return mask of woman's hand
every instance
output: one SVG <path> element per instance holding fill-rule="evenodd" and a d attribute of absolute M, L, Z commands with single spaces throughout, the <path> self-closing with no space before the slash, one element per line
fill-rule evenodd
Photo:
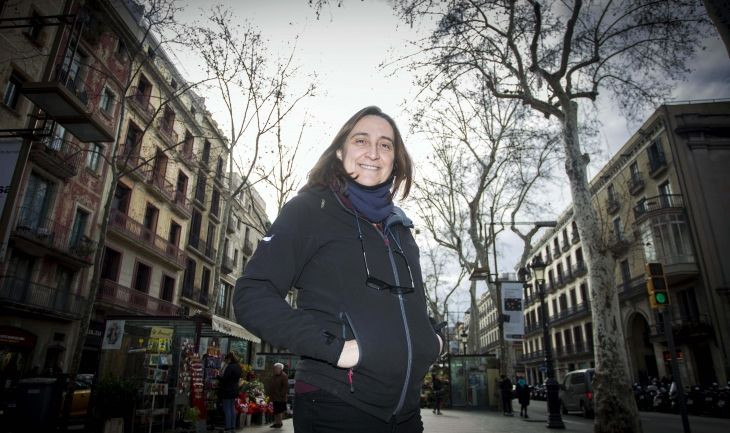
<path fill-rule="evenodd" d="M 355 339 L 345 341 L 345 343 L 337 364 L 338 367 L 343 368 L 351 368 L 358 364 L 359 358 L 359 350 L 357 342 Z"/>

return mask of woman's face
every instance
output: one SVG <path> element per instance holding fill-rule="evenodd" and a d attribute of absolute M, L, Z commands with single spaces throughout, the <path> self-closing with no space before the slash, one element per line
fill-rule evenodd
<path fill-rule="evenodd" d="M 337 151 L 337 157 L 342 161 L 344 168 L 357 183 L 366 186 L 372 186 L 380 184 L 389 179 L 392 173 L 395 155 L 394 142 L 394 133 L 393 129 L 388 121 L 376 115 L 367 115 L 360 119 L 355 125 L 341 149 Z"/>

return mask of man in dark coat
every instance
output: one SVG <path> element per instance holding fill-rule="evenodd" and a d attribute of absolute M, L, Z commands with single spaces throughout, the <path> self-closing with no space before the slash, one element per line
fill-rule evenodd
<path fill-rule="evenodd" d="M 510 379 L 504 375 L 502 375 L 501 380 L 499 384 L 501 393 L 504 415 L 513 416 L 512 403 L 512 390 L 513 386 Z"/>

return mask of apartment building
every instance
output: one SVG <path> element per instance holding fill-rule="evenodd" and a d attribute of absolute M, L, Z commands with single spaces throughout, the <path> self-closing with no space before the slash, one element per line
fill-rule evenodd
<path fill-rule="evenodd" d="M 630 380 L 643 381 L 648 377 L 669 376 L 671 372 L 664 329 L 670 325 L 674 336 L 682 379 L 685 384 L 724 382 L 728 377 L 728 346 L 730 261 L 721 252 L 721 247 L 730 245 L 730 228 L 727 223 L 727 193 L 730 189 L 730 178 L 726 169 L 730 161 L 730 102 L 709 102 L 665 105 L 655 111 L 591 182 L 590 187 L 602 226 L 605 249 L 615 260 L 615 279 L 620 298 L 621 319 L 629 361 Z M 535 247 L 529 260 L 538 254 L 548 263 L 545 292 L 556 370 L 559 380 L 566 371 L 592 365 L 592 334 L 589 295 L 580 243 L 572 218 L 572 212 L 569 208 L 560 218 L 557 227 L 546 234 Z M 542 380 L 539 367 L 542 357 L 541 319 L 535 287 L 527 287 L 526 331 L 523 361 L 532 381 Z M 645 281 L 645 264 L 649 262 L 662 262 L 668 282 L 672 320 L 669 324 L 649 305 Z"/>
<path fill-rule="evenodd" d="M 109 34 L 98 34 L 83 20 L 78 19 L 78 5 L 73 2 L 38 1 L 34 2 L 1 2 L 0 87 L 3 91 L 0 120 L 4 152 L 14 145 L 19 149 L 17 160 L 5 160 L 4 173 L 11 173 L 7 179 L 10 192 L 5 199 L 2 223 L 2 259 L 0 263 L 0 334 L 3 371 L 36 368 L 40 371 L 66 365 L 78 331 L 78 321 L 86 308 L 93 256 L 98 247 L 98 222 L 110 166 L 104 163 L 119 115 L 119 82 L 129 73 L 129 64 L 107 48 L 117 42 Z"/>
<path fill-rule="evenodd" d="M 2 375 L 69 365 L 81 316 L 87 307 L 93 255 L 100 247 L 104 250 L 101 277 L 80 371 L 96 371 L 105 317 L 112 315 L 212 315 L 229 311 L 230 288 L 235 280 L 227 253 L 221 264 L 222 301 L 216 306 L 212 297 L 219 239 L 228 235 L 232 244 L 251 230 L 238 249 L 243 264 L 264 232 L 252 216 L 254 209 L 264 216 L 264 203 L 252 188 L 244 201 L 234 208 L 234 224 L 221 228 L 228 176 L 225 170 L 228 156 L 225 138 L 199 96 L 188 85 L 154 37 L 146 35 L 140 7 L 134 1 L 112 0 L 87 3 L 70 1 L 0 2 L 0 16 L 9 27 L 0 26 L 0 36 L 7 42 L 0 46 L 0 88 L 3 92 L 0 107 L 0 140 L 3 150 L 17 149 L 18 163 L 6 163 L 10 176 L 15 173 L 2 215 L 3 250 L 0 265 L 0 371 Z M 104 204 L 109 195 L 113 195 L 104 244 L 99 246 Z M 111 157 L 116 130 L 121 131 L 115 159 Z"/>

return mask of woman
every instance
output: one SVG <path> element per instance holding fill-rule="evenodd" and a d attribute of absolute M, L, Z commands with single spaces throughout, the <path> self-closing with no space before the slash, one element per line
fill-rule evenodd
<path fill-rule="evenodd" d="M 517 381 L 516 388 L 516 392 L 518 401 L 520 405 L 520 416 L 525 418 L 529 418 L 527 413 L 527 409 L 529 405 L 530 397 L 530 390 L 524 377 L 519 377 Z"/>
<path fill-rule="evenodd" d="M 224 358 L 226 365 L 218 381 L 219 391 L 219 395 L 221 399 L 224 414 L 225 424 L 225 432 L 235 432 L 235 421 L 234 402 L 239 393 L 239 382 L 242 375 L 242 370 L 235 355 L 230 351 Z"/>
<path fill-rule="evenodd" d="M 247 265 L 244 276 L 237 281 L 234 302 L 236 316 L 242 324 L 270 343 L 302 356 L 297 366 L 294 408 L 295 432 L 423 432 L 419 406 L 422 379 L 439 354 L 441 341 L 427 316 L 417 247 L 411 233 L 412 223 L 391 201 L 399 191 L 405 199 L 411 186 L 411 162 L 395 122 L 377 107 L 366 107 L 346 122 L 310 172 L 307 185 L 285 206 Z M 291 288 L 298 288 L 297 309 L 292 309 L 284 299 Z"/>
<path fill-rule="evenodd" d="M 443 384 L 436 374 L 432 374 L 432 389 L 434 400 L 434 406 L 433 413 L 438 414 L 436 415 L 441 415 L 441 409 L 444 389 Z"/>

